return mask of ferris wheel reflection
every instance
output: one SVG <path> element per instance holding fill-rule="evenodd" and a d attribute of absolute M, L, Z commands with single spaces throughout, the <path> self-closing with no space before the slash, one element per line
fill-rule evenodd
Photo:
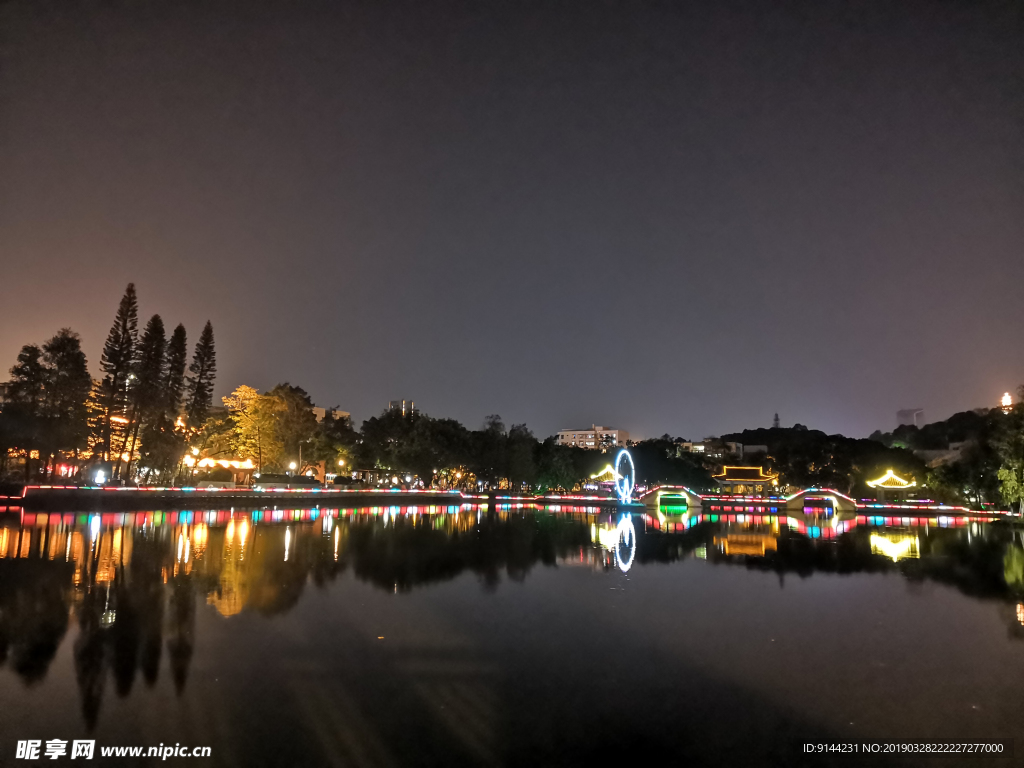
<path fill-rule="evenodd" d="M 600 527 L 595 526 L 593 530 L 597 543 L 612 553 L 616 566 L 624 573 L 628 572 L 634 561 L 636 550 L 636 533 L 631 514 L 625 512 L 614 526 L 610 523 Z"/>

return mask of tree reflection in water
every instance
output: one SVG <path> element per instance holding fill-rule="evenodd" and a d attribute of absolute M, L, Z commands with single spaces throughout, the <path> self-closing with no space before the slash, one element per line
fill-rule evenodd
<path fill-rule="evenodd" d="M 286 612 L 298 604 L 308 583 L 322 589 L 350 568 L 355 578 L 389 591 L 404 592 L 472 572 L 488 592 L 498 588 L 503 573 L 514 582 L 525 579 L 533 567 L 576 564 L 600 570 L 614 569 L 619 562 L 608 544 L 621 515 L 593 508 L 526 509 L 444 508 L 426 515 L 422 506 L 414 511 L 397 509 L 183 513 L 154 518 L 153 514 L 116 515 L 101 525 L 97 516 L 57 515 L 0 522 L 0 660 L 29 687 L 44 678 L 73 618 L 77 628 L 72 651 L 84 722 L 91 730 L 99 717 L 108 676 L 118 697 L 130 696 L 138 674 L 150 688 L 158 682 L 165 646 L 172 684 L 179 695 L 185 690 L 194 649 L 199 598 L 225 618 L 247 611 L 268 617 Z M 777 573 L 782 586 L 787 574 L 805 578 L 818 571 L 838 574 L 897 571 L 912 582 L 929 580 L 951 585 L 971 597 L 996 600 L 1012 637 L 1024 639 L 1024 553 L 1019 533 L 1007 524 L 973 524 L 967 527 L 918 529 L 859 526 L 832 539 L 813 538 L 775 520 L 769 524 L 703 522 L 686 516 L 634 515 L 636 544 L 632 568 L 695 557 Z M 883 541 L 899 542 L 913 535 L 913 546 L 886 545 Z"/>

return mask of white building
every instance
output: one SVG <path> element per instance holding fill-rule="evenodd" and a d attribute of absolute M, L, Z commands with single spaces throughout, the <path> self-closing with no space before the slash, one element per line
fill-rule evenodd
<path fill-rule="evenodd" d="M 604 449 L 612 447 L 624 447 L 629 439 L 629 433 L 624 430 L 610 428 L 598 425 L 593 425 L 589 430 L 575 430 L 569 429 L 559 431 L 556 436 L 556 443 L 560 445 L 576 446 L 591 449 Z"/>
<path fill-rule="evenodd" d="M 337 409 L 329 409 L 315 406 L 311 409 L 315 417 L 317 422 L 322 422 L 328 415 L 334 420 L 339 420 L 345 418 L 350 418 L 350 413 L 348 412 Z"/>
<path fill-rule="evenodd" d="M 684 453 L 690 453 L 699 454 L 714 459 L 724 459 L 728 457 L 739 459 L 743 458 L 747 448 L 738 442 L 724 441 L 718 438 L 708 438 L 699 442 L 685 441 L 677 444 L 677 457 Z M 763 448 L 765 453 L 767 452 L 766 446 L 750 446 L 751 450 Z"/>

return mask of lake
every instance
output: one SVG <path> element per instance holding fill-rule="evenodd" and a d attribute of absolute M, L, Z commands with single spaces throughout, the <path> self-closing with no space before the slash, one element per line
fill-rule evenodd
<path fill-rule="evenodd" d="M 803 752 L 804 744 L 898 740 L 991 741 L 1024 735 L 1024 551 L 1019 527 L 960 519 L 791 516 L 756 508 L 745 514 L 690 514 L 679 508 L 613 510 L 582 506 L 489 508 L 468 505 L 26 515 L 6 514 L 0 521 L 0 761 L 11 762 L 20 740 L 91 740 L 101 746 L 209 746 L 211 757 L 184 761 L 212 765 L 604 765 L 660 759 L 687 765 L 851 765 L 860 761 Z M 939 764 L 1007 765 L 1008 759 L 949 759 Z M 880 760 L 883 765 L 935 764 L 905 756 Z M 152 759 L 107 759 L 112 764 L 154 763 Z"/>

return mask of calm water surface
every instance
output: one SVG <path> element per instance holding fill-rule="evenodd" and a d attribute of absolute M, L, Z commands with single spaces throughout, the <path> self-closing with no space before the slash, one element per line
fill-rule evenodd
<path fill-rule="evenodd" d="M 829 761 L 800 753 L 803 742 L 898 739 L 1016 739 L 1024 756 L 1024 611 L 1013 595 L 1024 582 L 1021 532 L 1008 525 L 903 519 L 778 517 L 774 515 L 694 516 L 673 508 L 628 514 L 582 507 L 498 509 L 422 507 L 28 516 L 6 514 L 0 523 L 0 764 L 13 763 L 17 739 L 95 739 L 98 745 L 208 744 L 213 758 L 178 762 L 224 765 L 457 765 L 628 764 L 654 758 L 690 765 L 823 765 Z"/>

